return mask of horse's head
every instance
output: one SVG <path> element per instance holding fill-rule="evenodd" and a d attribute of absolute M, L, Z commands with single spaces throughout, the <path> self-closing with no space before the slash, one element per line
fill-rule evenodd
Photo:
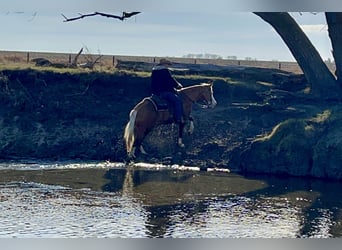
<path fill-rule="evenodd" d="M 204 83 L 200 85 L 203 86 L 203 91 L 202 89 L 201 94 L 199 98 L 199 101 L 202 100 L 205 102 L 205 105 L 202 105 L 203 108 L 214 108 L 217 104 L 217 103 L 214 97 L 213 92 L 213 81 L 209 81 L 208 83 Z"/>
<path fill-rule="evenodd" d="M 203 108 L 214 108 L 217 104 L 213 94 L 213 82 L 211 81 L 209 82 L 191 86 L 183 88 L 179 91 L 180 93 L 184 94 L 185 98 L 183 98 L 183 101 L 187 101 L 191 103 L 191 104 L 196 103 L 202 107 Z M 205 104 L 200 104 L 203 103 Z"/>

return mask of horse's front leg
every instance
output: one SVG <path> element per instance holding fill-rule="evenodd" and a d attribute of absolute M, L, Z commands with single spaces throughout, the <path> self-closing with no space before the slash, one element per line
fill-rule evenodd
<path fill-rule="evenodd" d="M 178 146 L 183 148 L 184 147 L 186 146 L 183 144 L 183 131 L 185 124 L 186 123 L 179 123 L 179 127 L 178 142 Z"/>
<path fill-rule="evenodd" d="M 191 134 L 193 133 L 194 129 L 194 122 L 192 117 L 190 115 L 189 120 L 189 126 L 188 133 Z"/>

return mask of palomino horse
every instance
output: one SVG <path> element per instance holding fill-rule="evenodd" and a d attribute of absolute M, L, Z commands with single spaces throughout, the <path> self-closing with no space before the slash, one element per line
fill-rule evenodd
<path fill-rule="evenodd" d="M 146 154 L 146 153 L 141 144 L 146 135 L 157 125 L 172 123 L 173 121 L 173 114 L 170 110 L 158 111 L 150 98 L 145 98 L 133 108 L 130 113 L 130 119 L 125 128 L 124 135 L 127 153 L 130 158 L 134 158 L 136 148 L 140 149 L 141 153 Z M 206 103 L 204 107 L 214 108 L 217 103 L 213 95 L 213 83 L 210 82 L 183 88 L 177 91 L 182 99 L 183 105 L 183 117 L 185 121 L 190 121 L 190 127 L 189 132 L 192 133 L 194 127 L 192 118 L 191 117 L 191 113 L 193 104 L 200 101 L 204 101 Z M 183 131 L 185 123 L 181 123 L 179 127 L 178 146 L 184 147 L 182 140 Z"/>

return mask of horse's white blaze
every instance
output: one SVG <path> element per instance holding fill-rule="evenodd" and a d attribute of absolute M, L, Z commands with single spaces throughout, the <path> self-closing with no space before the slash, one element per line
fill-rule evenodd
<path fill-rule="evenodd" d="M 126 142 L 126 148 L 128 155 L 133 156 L 134 156 L 134 143 L 135 139 L 134 132 L 134 128 L 137 112 L 134 108 L 130 113 L 130 119 L 125 128 L 124 138 Z"/>

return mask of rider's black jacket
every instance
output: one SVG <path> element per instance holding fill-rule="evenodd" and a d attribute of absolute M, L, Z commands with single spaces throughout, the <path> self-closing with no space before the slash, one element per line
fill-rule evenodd
<path fill-rule="evenodd" d="M 157 66 L 152 70 L 151 79 L 151 88 L 152 94 L 155 94 L 160 95 L 161 93 L 168 92 L 176 93 L 176 89 L 182 88 L 182 86 L 171 74 L 169 69 L 165 67 L 161 66 Z"/>

